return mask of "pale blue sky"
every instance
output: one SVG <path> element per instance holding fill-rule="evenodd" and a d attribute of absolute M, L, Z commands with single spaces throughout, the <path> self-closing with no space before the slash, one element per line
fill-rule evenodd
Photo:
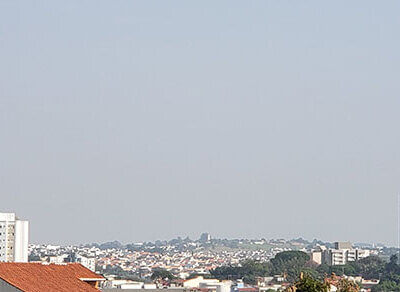
<path fill-rule="evenodd" d="M 32 242 L 71 243 L 113 240 L 128 242 L 169 238 L 188 235 L 194 238 L 207 231 L 217 237 L 304 237 L 310 239 L 365 241 L 395 244 L 397 239 L 397 196 L 400 191 L 400 81 L 400 1 L 150 1 L 30 1 L 2 0 L 0 7 L 0 211 L 15 211 L 31 221 Z"/>

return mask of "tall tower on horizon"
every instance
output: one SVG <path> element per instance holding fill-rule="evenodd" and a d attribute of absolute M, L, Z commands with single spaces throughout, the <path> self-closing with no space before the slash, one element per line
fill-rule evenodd
<path fill-rule="evenodd" d="M 208 233 L 202 233 L 200 237 L 199 241 L 205 243 L 211 241 L 211 235 Z"/>
<path fill-rule="evenodd" d="M 28 253 L 29 231 L 29 222 L 25 220 L 21 220 L 16 217 L 15 213 L 0 213 L 0 262 L 28 262 Z"/>

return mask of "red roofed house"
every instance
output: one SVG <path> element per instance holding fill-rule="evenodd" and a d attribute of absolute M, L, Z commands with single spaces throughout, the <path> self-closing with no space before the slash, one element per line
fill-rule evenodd
<path fill-rule="evenodd" d="M 24 263 L 0 262 L 0 292 L 81 292 L 94 292 L 98 291 L 99 282 L 105 280 L 102 276 L 95 273 L 84 267 L 80 264 L 63 264 L 59 265 L 55 264 Z"/>

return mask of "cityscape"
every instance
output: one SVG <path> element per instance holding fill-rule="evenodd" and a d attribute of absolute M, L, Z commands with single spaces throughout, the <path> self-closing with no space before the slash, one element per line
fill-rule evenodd
<path fill-rule="evenodd" d="M 0 0 L 0 292 L 400 292 L 400 93 L 400 0 L 200 0 Z"/>
<path fill-rule="evenodd" d="M 208 233 L 201 234 L 198 239 L 182 238 L 125 244 L 116 241 L 110 242 L 63 246 L 47 244 L 29 244 L 29 221 L 20 219 L 13 213 L 0 213 L 0 262 L 9 263 L 29 263 L 49 267 L 55 266 L 66 267 L 72 264 L 78 264 L 87 269 L 86 273 L 95 273 L 89 277 L 101 291 L 144 291 L 151 292 L 158 291 L 185 292 L 190 291 L 213 292 L 235 291 L 237 292 L 288 291 L 299 272 L 312 270 L 324 277 L 325 283 L 329 283 L 329 291 L 340 291 L 340 281 L 345 280 L 355 285 L 359 291 L 377 291 L 382 286 L 381 279 L 385 278 L 381 270 L 376 268 L 377 264 L 389 263 L 399 266 L 397 256 L 400 249 L 379 244 L 340 242 L 324 242 L 316 239 L 309 241 L 301 238 L 288 240 L 282 239 L 215 239 Z M 2 278 L 0 263 L 0 280 L 8 282 L 7 278 Z M 357 266 L 361 264 L 364 270 L 356 271 Z M 283 266 L 274 271 L 274 265 Z M 260 267 L 271 270 L 259 271 Z M 298 267 L 293 272 L 293 266 Z M 98 278 L 93 281 L 93 275 Z M 392 263 L 395 256 L 396 262 Z"/>

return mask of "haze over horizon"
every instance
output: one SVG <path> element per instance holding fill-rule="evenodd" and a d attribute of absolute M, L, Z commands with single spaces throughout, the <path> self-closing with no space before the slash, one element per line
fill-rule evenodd
<path fill-rule="evenodd" d="M 328 241 L 377 242 L 393 245 L 397 244 L 397 198 L 400 191 L 400 134 L 396 125 L 400 125 L 400 39 L 400 1 L 375 1 L 211 1 L 15 1 L 0 1 L 0 116 L 1 150 L 0 176 L 1 212 L 13 212 L 30 221 L 32 242 L 64 244 L 113 241 L 134 242 L 173 238 L 183 234 L 195 239 L 205 230 L 217 238 L 316 238 Z"/>
<path fill-rule="evenodd" d="M 184 240 L 188 238 L 193 241 L 199 240 L 199 237 L 179 236 L 171 238 L 159 238 L 154 240 L 132 241 L 121 241 L 116 239 L 105 241 L 77 242 L 73 244 L 78 245 L 104 244 L 117 242 L 123 245 L 135 244 L 150 243 L 154 243 L 157 241 L 166 242 L 176 239 L 180 238 Z M 221 240 L 259 240 L 263 239 L 267 240 L 277 240 L 282 239 L 290 241 L 291 240 L 300 240 L 298 239 L 305 240 L 311 242 L 315 240 L 323 242 L 332 244 L 341 240 L 329 241 L 318 238 L 312 238 L 312 239 L 300 237 L 294 238 L 284 238 L 280 237 L 272 238 L 262 238 L 264 237 L 254 238 L 239 237 L 233 238 L 226 238 L 212 237 L 212 239 Z M 350 242 L 353 246 L 359 244 L 373 244 L 380 245 L 385 243 L 377 242 L 364 242 L 356 241 L 354 242 Z M 32 244 L 43 245 L 41 244 L 56 245 L 60 245 L 62 246 L 66 244 L 51 242 L 32 242 Z M 396 248 L 397 246 L 386 245 L 386 247 L 392 248 Z"/>

